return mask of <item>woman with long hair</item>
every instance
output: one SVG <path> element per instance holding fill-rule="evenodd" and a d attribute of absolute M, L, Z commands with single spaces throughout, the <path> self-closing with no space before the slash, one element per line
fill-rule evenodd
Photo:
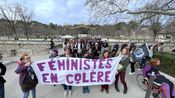
<path fill-rule="evenodd" d="M 159 67 L 160 63 L 160 59 L 156 58 L 152 58 L 154 59 L 151 59 L 150 63 L 143 68 L 143 75 L 146 81 L 147 80 L 150 78 L 150 77 L 153 72 L 155 74 L 154 78 L 154 82 L 159 84 L 161 85 L 161 89 L 162 89 L 164 94 L 165 94 L 166 97 L 164 98 L 175 98 L 175 92 L 172 91 L 175 90 L 175 88 L 173 82 L 172 82 L 164 76 L 159 73 L 160 65 Z"/>
<path fill-rule="evenodd" d="M 124 87 L 124 89 L 123 93 L 126 94 L 128 89 L 127 86 L 127 84 L 125 80 L 126 70 L 127 67 L 129 63 L 128 50 L 128 48 L 127 47 L 123 47 L 122 49 L 121 47 L 121 52 L 120 56 L 122 56 L 122 58 L 120 62 L 119 63 L 122 67 L 122 68 L 118 70 L 118 74 L 116 74 L 115 88 L 118 93 L 120 91 L 118 87 L 118 81 L 120 77 L 120 80 Z"/>

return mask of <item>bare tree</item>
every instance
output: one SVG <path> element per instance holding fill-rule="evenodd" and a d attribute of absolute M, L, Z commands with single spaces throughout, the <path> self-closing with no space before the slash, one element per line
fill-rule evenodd
<path fill-rule="evenodd" d="M 153 41 L 155 41 L 156 37 L 159 32 L 161 32 L 162 28 L 163 30 L 165 26 L 171 21 L 172 21 L 174 16 L 160 14 L 154 13 L 143 13 L 145 14 L 140 14 L 139 17 L 140 23 L 144 23 L 145 24 L 150 25 L 150 30 L 152 30 L 153 34 Z M 159 8 L 159 4 L 161 3 L 157 2 L 157 4 L 151 5 L 150 4 L 145 6 L 145 9 L 149 10 L 150 9 L 157 9 Z"/>
<path fill-rule="evenodd" d="M 32 17 L 33 15 L 33 11 L 30 11 L 25 7 L 19 4 L 17 4 L 17 8 L 18 14 L 20 18 L 20 20 L 21 20 L 23 24 L 23 28 L 26 36 L 27 36 L 27 40 L 29 40 L 29 31 L 31 24 Z"/>
<path fill-rule="evenodd" d="M 9 24 L 9 27 L 13 32 L 14 33 L 16 38 L 17 38 L 16 25 L 16 21 L 19 19 L 17 11 L 17 6 L 14 4 L 8 4 L 6 0 L 2 0 L 0 4 L 0 17 L 3 19 L 7 20 L 8 26 Z"/>
<path fill-rule="evenodd" d="M 153 33 L 153 41 L 155 41 L 156 37 L 158 34 L 158 33 L 162 32 L 160 31 L 166 27 L 166 26 L 172 19 L 173 18 L 169 17 L 162 15 L 164 16 L 160 15 L 156 15 L 156 16 L 150 18 L 146 21 L 150 24 L 150 29 Z"/>
<path fill-rule="evenodd" d="M 154 41 L 157 34 L 166 24 L 167 23 L 173 18 L 171 17 L 175 17 L 175 0 L 136 0 L 138 1 L 132 0 L 86 0 L 86 5 L 89 9 L 91 12 L 93 19 L 98 20 L 97 22 L 114 21 L 114 22 L 118 21 L 118 19 L 122 18 L 121 15 L 128 15 L 131 17 L 133 16 L 139 18 L 137 19 L 139 23 L 145 23 L 146 21 L 146 24 L 151 25 L 151 30 L 152 30 L 154 34 L 154 39 L 153 37 Z M 138 5 L 140 6 L 137 6 Z"/>
<path fill-rule="evenodd" d="M 118 14 L 123 13 L 135 15 L 146 14 L 144 13 L 158 14 L 170 16 L 175 16 L 175 9 L 174 4 L 175 6 L 175 0 L 146 0 L 139 3 L 139 0 L 138 1 L 132 0 L 86 0 L 86 4 L 85 5 L 89 8 L 92 13 L 91 14 L 100 21 L 102 20 L 106 21 L 106 19 L 117 19 Z M 136 2 L 138 2 L 137 5 L 144 5 L 142 6 L 134 6 L 135 1 Z M 128 7 L 131 6 L 135 8 Z"/>

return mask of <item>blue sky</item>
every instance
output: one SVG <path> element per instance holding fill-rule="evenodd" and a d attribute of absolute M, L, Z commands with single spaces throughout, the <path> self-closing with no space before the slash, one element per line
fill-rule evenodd
<path fill-rule="evenodd" d="M 33 21 L 34 20 L 44 23 L 48 24 L 52 22 L 52 23 L 57 24 L 62 24 L 60 25 L 69 24 L 86 23 L 88 23 L 89 17 L 89 15 L 86 9 L 84 4 L 85 2 L 85 0 L 15 0 L 18 2 L 22 4 L 28 8 L 34 11 Z"/>

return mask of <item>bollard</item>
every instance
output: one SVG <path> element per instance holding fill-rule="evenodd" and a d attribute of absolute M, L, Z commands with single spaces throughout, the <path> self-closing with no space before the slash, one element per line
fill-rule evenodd
<path fill-rule="evenodd" d="M 147 88 L 147 92 L 146 93 L 145 98 L 150 98 L 151 93 L 153 84 L 154 78 L 155 73 L 153 71 L 152 74 L 149 79 L 149 84 Z"/>

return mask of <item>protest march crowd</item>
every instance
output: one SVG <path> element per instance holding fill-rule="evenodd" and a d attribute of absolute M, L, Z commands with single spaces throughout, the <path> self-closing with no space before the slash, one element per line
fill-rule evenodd
<path fill-rule="evenodd" d="M 168 79 L 159 73 L 160 63 L 161 61 L 157 58 L 152 58 L 152 57 L 155 52 L 159 52 L 162 44 L 158 44 L 146 46 L 147 50 L 148 53 L 142 53 L 146 49 L 138 50 L 144 47 L 139 46 L 139 47 L 134 43 L 127 44 L 127 43 L 121 44 L 123 45 L 116 44 L 111 47 L 108 43 L 107 41 L 103 41 L 100 39 L 94 38 L 96 39 L 90 39 L 86 38 L 88 39 L 72 39 L 70 40 L 66 39 L 64 43 L 64 54 L 60 54 L 57 48 L 55 48 L 54 44 L 52 41 L 50 51 L 51 49 L 51 53 L 49 57 L 53 61 L 48 64 L 50 69 L 57 71 L 58 70 L 69 70 L 69 71 L 74 69 L 78 70 L 83 68 L 88 70 L 89 69 L 98 69 L 111 68 L 110 59 L 119 56 L 121 56 L 121 60 L 119 61 L 117 71 L 115 74 L 115 82 L 114 80 L 115 87 L 114 87 L 117 92 L 120 92 L 118 85 L 119 78 L 124 88 L 123 93 L 126 94 L 128 90 L 127 81 L 125 81 L 126 70 L 129 65 L 131 70 L 129 74 L 130 75 L 134 75 L 135 73 L 135 65 L 140 61 L 138 69 L 142 71 L 144 76 L 145 80 L 149 81 L 150 75 L 154 71 L 155 75 L 154 81 L 160 84 L 161 84 L 161 90 L 163 94 L 164 98 L 175 98 L 175 90 L 174 86 L 173 81 L 168 80 Z M 29 96 L 29 91 L 32 91 L 32 98 L 36 98 L 36 87 L 39 81 L 38 77 L 37 76 L 31 65 L 32 65 L 31 57 L 26 53 L 22 53 L 22 55 L 20 59 L 17 64 L 19 65 L 15 71 L 19 76 L 19 82 L 21 89 L 23 93 L 23 98 L 28 98 Z M 87 60 L 83 63 L 84 67 L 78 67 L 75 65 L 81 65 L 82 63 L 83 62 L 71 61 L 72 62 L 64 61 L 65 62 L 54 61 L 54 58 L 62 58 L 60 57 L 73 58 L 84 58 Z M 73 85 L 61 84 L 63 86 L 64 92 L 64 97 L 72 95 L 72 91 Z M 4 86 L 5 80 L 4 82 L 0 81 L 0 98 L 5 98 L 4 95 Z M 109 93 L 109 84 L 101 84 L 101 88 L 100 91 L 103 92 Z M 88 85 L 83 85 L 82 90 L 83 93 L 90 93 L 90 89 Z M 104 77 L 108 82 L 108 73 L 103 74 L 105 73 L 100 72 L 96 74 L 102 77 Z M 97 60 L 102 63 L 103 63 L 104 60 L 107 60 L 107 65 L 105 66 L 100 65 L 98 66 L 95 65 Z M 42 71 L 46 70 L 46 68 L 44 68 L 44 63 L 43 63 L 39 65 L 39 70 Z M 0 80 L 4 79 L 3 78 L 2 75 L 4 75 L 4 72 L 0 72 Z M 91 68 L 90 64 L 87 63 L 91 61 L 94 63 L 93 68 Z M 59 63 L 56 65 L 60 65 L 56 68 L 54 68 L 53 63 Z M 43 76 L 43 81 L 47 82 L 47 80 L 46 76 L 47 75 Z M 74 76 L 69 75 L 65 78 L 71 79 L 70 78 Z M 102 78 L 99 78 L 98 82 L 102 82 Z M 85 79 L 87 76 L 83 74 L 82 77 Z M 89 79 L 90 82 L 93 82 L 93 79 Z M 70 84 L 74 81 L 69 80 Z M 58 86 L 57 84 L 53 84 L 53 86 Z M 53 73 L 51 77 L 55 77 Z"/>

